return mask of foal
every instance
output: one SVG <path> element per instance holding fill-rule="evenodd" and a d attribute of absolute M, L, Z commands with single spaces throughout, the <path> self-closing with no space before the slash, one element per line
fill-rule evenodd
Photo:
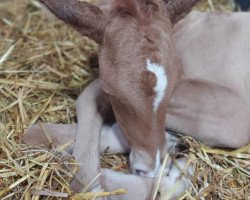
<path fill-rule="evenodd" d="M 241 26 L 243 21 L 249 19 L 249 15 L 209 14 L 193 14 L 183 20 L 175 27 L 174 44 L 171 28 L 172 24 L 178 21 L 197 1 L 131 1 L 117 1 L 103 2 L 99 7 L 82 2 L 70 1 L 41 0 L 51 11 L 61 19 L 72 25 L 81 33 L 93 39 L 100 44 L 100 62 L 101 82 L 94 87 L 92 97 L 87 92 L 79 97 L 77 104 L 78 118 L 76 141 L 73 154 L 79 162 L 88 159 L 91 163 L 86 163 L 80 170 L 78 175 L 85 178 L 89 181 L 99 173 L 100 167 L 98 155 L 100 151 L 99 145 L 93 145 L 89 153 L 89 143 L 97 140 L 90 133 L 95 133 L 100 130 L 106 115 L 113 108 L 116 119 L 123 134 L 131 147 L 130 160 L 133 173 L 145 176 L 156 176 L 161 160 L 167 151 L 165 135 L 165 126 L 172 131 L 192 136 L 214 146 L 237 148 L 249 142 L 250 137 L 249 132 L 250 128 L 248 121 L 250 111 L 248 101 L 249 93 L 249 45 L 247 36 L 250 30 L 246 23 L 242 31 Z M 183 72 L 176 57 L 174 45 L 183 64 Z M 87 116 L 80 110 L 84 109 L 93 113 L 92 115 Z M 96 107 L 88 107 L 89 101 L 96 102 Z M 94 119 L 98 122 L 93 124 Z M 87 102 L 83 100 L 86 96 Z M 241 52 L 240 55 L 234 52 Z M 217 50 L 221 54 L 216 54 Z"/>
<path fill-rule="evenodd" d="M 98 145 L 91 146 L 91 151 L 86 151 L 93 142 L 93 137 L 90 133 L 100 130 L 107 113 L 112 109 L 121 130 L 131 147 L 131 152 L 129 156 L 131 171 L 135 174 L 151 177 L 155 177 L 159 168 L 161 161 L 167 154 L 165 132 L 165 122 L 167 106 L 175 88 L 180 79 L 181 71 L 181 66 L 176 56 L 172 30 L 172 26 L 200 0 L 120 0 L 102 1 L 99 5 L 95 5 L 75 0 L 40 0 L 46 7 L 60 19 L 71 25 L 83 35 L 87 36 L 100 44 L 99 62 L 100 70 L 100 88 L 96 89 L 96 93 L 95 97 L 89 100 L 95 102 L 99 105 L 93 112 L 93 116 L 86 116 L 80 111 L 84 109 L 90 109 L 83 104 L 80 97 L 77 103 L 77 115 L 78 119 L 75 148 L 73 154 L 78 161 L 89 160 L 89 170 L 85 171 L 82 167 L 77 174 L 81 177 L 85 177 L 87 181 L 91 181 L 94 176 L 98 174 L 100 165 L 98 155 L 100 151 Z M 83 126 L 81 122 L 87 119 L 90 123 Z M 95 124 L 91 122 L 95 120 L 99 122 Z"/>

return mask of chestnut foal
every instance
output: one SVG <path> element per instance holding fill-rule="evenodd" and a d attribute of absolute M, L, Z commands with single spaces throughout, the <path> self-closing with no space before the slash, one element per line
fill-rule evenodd
<path fill-rule="evenodd" d="M 175 26 L 175 43 L 178 55 L 183 63 L 183 75 L 180 81 L 180 68 L 175 56 L 175 48 L 172 40 L 171 23 L 177 22 L 185 12 L 198 1 L 110 1 L 110 3 L 103 3 L 98 7 L 86 3 L 73 1 L 67 2 L 61 0 L 59 4 L 54 0 L 41 0 L 51 11 L 61 19 L 72 25 L 81 33 L 93 39 L 100 44 L 100 60 L 101 82 L 94 92 L 94 98 L 90 98 L 86 95 L 87 99 L 96 103 L 93 114 L 87 117 L 82 111 L 84 106 L 87 114 L 90 109 L 86 101 L 81 102 L 83 94 L 78 101 L 78 121 L 74 154 L 78 161 L 90 160 L 89 169 L 86 162 L 78 174 L 89 182 L 99 171 L 99 145 L 92 145 L 93 150 L 89 153 L 89 143 L 100 139 L 88 133 L 96 133 L 101 129 L 105 115 L 112 107 L 114 111 L 116 119 L 123 134 L 131 146 L 130 162 L 133 173 L 148 176 L 154 176 L 159 166 L 159 157 L 162 158 L 167 150 L 166 141 L 164 133 L 166 112 L 167 114 L 166 127 L 173 131 L 192 136 L 214 146 L 237 148 L 249 142 L 250 138 L 248 121 L 250 110 L 248 101 L 249 93 L 249 62 L 248 58 L 249 52 L 248 37 L 250 30 L 248 25 L 244 23 L 244 31 L 240 31 L 244 20 L 249 19 L 249 15 L 221 14 L 208 14 L 194 13 Z M 171 100 L 170 98 L 179 80 L 179 83 Z M 64 10 L 60 9 L 64 4 Z M 168 113 L 165 111 L 168 106 Z M 96 124 L 91 123 L 96 120 Z"/>
<path fill-rule="evenodd" d="M 130 160 L 131 169 L 134 174 L 150 177 L 156 176 L 161 161 L 167 154 L 165 132 L 165 125 L 167 105 L 180 78 L 181 72 L 181 66 L 177 59 L 173 38 L 172 29 L 173 24 L 175 23 L 195 5 L 200 0 L 120 0 L 102 1 L 99 5 L 95 5 L 76 0 L 41 0 L 39 1 L 60 19 L 71 25 L 83 35 L 87 36 L 100 44 L 99 62 L 100 68 L 100 87 L 95 101 L 102 101 L 100 107 L 96 108 L 93 116 L 85 116 L 84 113 L 79 113 L 80 108 L 84 106 L 87 109 L 85 105 L 81 103 L 81 96 L 78 102 L 78 122 L 84 121 L 86 117 L 91 121 L 98 119 L 98 123 L 90 123 L 86 126 L 82 126 L 82 122 L 77 124 L 77 129 L 75 149 L 78 149 L 72 153 L 79 162 L 84 159 L 90 161 L 90 166 L 96 166 L 92 173 L 79 169 L 79 175 L 85 177 L 89 182 L 93 177 L 93 175 L 98 173 L 99 159 L 92 155 L 99 155 L 99 146 L 93 147 L 91 154 L 81 147 L 85 146 L 88 147 L 93 141 L 93 136 L 85 130 L 92 131 L 100 130 L 107 111 L 113 109 L 116 120 L 124 135 L 131 147 Z"/>

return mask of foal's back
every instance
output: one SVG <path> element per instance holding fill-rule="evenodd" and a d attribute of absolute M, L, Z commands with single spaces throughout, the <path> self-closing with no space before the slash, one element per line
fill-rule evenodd
<path fill-rule="evenodd" d="M 168 111 L 167 126 L 170 130 L 192 136 L 202 140 L 210 145 L 216 146 L 237 148 L 249 142 L 250 140 L 250 55 L 250 22 L 250 14 L 246 13 L 208 13 L 192 12 L 190 15 L 175 26 L 175 38 L 176 48 L 184 67 L 182 80 L 173 97 Z"/>

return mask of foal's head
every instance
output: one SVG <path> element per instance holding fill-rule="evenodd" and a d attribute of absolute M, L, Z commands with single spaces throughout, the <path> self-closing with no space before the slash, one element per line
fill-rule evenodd
<path fill-rule="evenodd" d="M 128 140 L 131 145 L 130 163 L 133 173 L 148 176 L 154 176 L 160 164 L 161 159 L 164 155 L 165 151 L 165 119 L 168 102 L 180 77 L 180 68 L 176 59 L 175 50 L 172 34 L 172 26 L 176 22 L 194 6 L 199 0 L 119 0 L 102 1 L 99 5 L 93 5 L 88 3 L 75 0 L 39 0 L 59 18 L 76 28 L 82 35 L 87 36 L 100 44 L 100 53 L 99 57 L 100 73 L 103 90 L 108 96 L 112 105 L 116 119 L 124 135 Z"/>

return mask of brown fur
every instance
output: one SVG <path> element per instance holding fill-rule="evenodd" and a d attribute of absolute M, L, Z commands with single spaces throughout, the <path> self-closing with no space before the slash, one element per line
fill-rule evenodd
<path fill-rule="evenodd" d="M 101 43 L 103 36 L 104 28 L 106 24 L 106 19 L 101 9 L 94 5 L 76 0 L 71 1 L 67 0 L 38 0 L 43 4 L 54 14 L 60 19 L 71 25 L 78 31 L 83 35 L 88 37 L 92 39 L 98 43 Z"/>
<path fill-rule="evenodd" d="M 139 85 L 141 85 L 142 89 L 145 93 L 144 97 L 146 98 L 151 97 L 152 99 L 155 94 L 154 90 L 153 89 L 153 88 L 156 84 L 156 80 L 157 82 L 155 75 L 151 72 L 147 71 L 143 71 L 141 74 L 141 78 L 139 80 Z"/>

